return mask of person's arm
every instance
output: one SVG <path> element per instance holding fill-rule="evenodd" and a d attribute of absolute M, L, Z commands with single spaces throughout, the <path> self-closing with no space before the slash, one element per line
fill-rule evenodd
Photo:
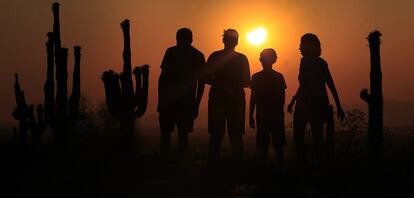
<path fill-rule="evenodd" d="M 254 114 L 256 103 L 256 97 L 253 89 L 252 88 L 250 101 L 249 118 L 249 123 L 250 127 L 254 129 L 255 127 L 255 123 Z"/>
<path fill-rule="evenodd" d="M 302 86 L 299 86 L 294 96 L 292 97 L 287 109 L 288 112 L 291 113 L 293 112 L 293 108 L 297 99 L 297 97 L 298 97 L 300 93 L 302 88 L 300 87 Z"/>
<path fill-rule="evenodd" d="M 252 79 L 251 86 L 251 95 L 250 99 L 249 114 L 249 126 L 254 129 L 255 127 L 255 123 L 254 114 L 256 103 L 256 88 L 255 88 L 253 80 Z"/>
<path fill-rule="evenodd" d="M 327 65 L 326 64 L 326 69 L 327 73 L 326 80 L 327 85 L 332 94 L 336 104 L 337 110 L 337 115 L 341 120 L 344 119 L 345 115 L 345 114 L 342 108 L 338 94 L 332 77 L 329 70 Z"/>
<path fill-rule="evenodd" d="M 214 56 L 212 53 L 208 58 L 203 70 L 203 79 L 204 83 L 209 85 L 212 86 L 214 84 L 213 71 L 214 66 L 213 68 L 214 60 L 213 62 Z"/>
<path fill-rule="evenodd" d="M 164 86 L 166 85 L 165 78 L 165 71 L 168 70 L 168 66 L 170 61 L 170 52 L 168 48 L 165 53 L 160 67 L 161 69 L 160 75 L 158 81 L 158 100 L 157 111 L 160 112 L 163 110 L 165 104 L 162 102 L 164 101 L 166 96 L 164 95 L 166 87 Z"/>
<path fill-rule="evenodd" d="M 243 55 L 242 58 L 242 81 L 241 83 L 243 88 L 245 88 L 249 87 L 250 83 L 250 72 L 249 63 L 247 57 Z"/>
<path fill-rule="evenodd" d="M 204 82 L 205 81 L 201 79 L 201 75 L 199 75 L 197 82 L 197 88 L 195 101 L 196 105 L 195 111 L 193 116 L 194 116 L 195 119 L 197 117 L 199 112 L 199 108 L 202 98 L 204 91 L 205 86 Z M 202 60 L 200 64 L 201 64 L 200 67 L 204 68 L 205 66 L 205 61 L 204 56 L 202 56 Z M 200 70 L 203 71 L 203 70 L 204 69 Z"/>

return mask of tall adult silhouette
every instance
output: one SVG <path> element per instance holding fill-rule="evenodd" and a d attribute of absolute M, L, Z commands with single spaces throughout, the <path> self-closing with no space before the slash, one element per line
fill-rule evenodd
<path fill-rule="evenodd" d="M 245 95 L 244 88 L 249 87 L 250 77 L 250 73 L 248 60 L 246 56 L 240 53 L 235 51 L 238 41 L 239 36 L 237 31 L 233 29 L 228 29 L 224 31 L 222 40 L 224 44 L 224 49 L 212 53 L 208 59 L 206 69 L 208 72 L 205 82 L 211 86 L 209 94 L 208 109 L 208 131 L 210 135 L 209 144 L 209 155 L 211 160 L 215 160 L 219 159 L 220 150 L 225 131 L 228 130 L 232 151 L 232 155 L 234 159 L 242 159 L 243 153 L 243 141 L 242 136 L 244 132 L 245 122 Z"/>
<path fill-rule="evenodd" d="M 306 163 L 307 157 L 304 136 L 307 123 L 311 124 L 312 137 L 315 149 L 315 158 L 317 163 L 320 164 L 323 158 L 323 128 L 328 118 L 329 112 L 331 109 L 326 88 L 327 85 L 332 94 L 336 104 L 337 110 L 337 116 L 341 119 L 343 119 L 345 115 L 340 102 L 336 88 L 328 67 L 328 63 L 321 57 L 321 47 L 320 42 L 317 36 L 308 32 L 301 37 L 300 51 L 303 56 L 300 63 L 299 80 L 300 85 L 296 93 L 288 106 L 288 112 L 292 113 L 296 101 L 293 124 L 294 130 L 294 136 L 298 158 L 302 163 Z"/>
<path fill-rule="evenodd" d="M 158 90 L 159 98 L 158 104 L 159 122 L 161 131 L 160 142 L 161 152 L 164 156 L 169 154 L 171 142 L 171 133 L 176 125 L 179 137 L 178 150 L 179 154 L 185 154 L 188 150 L 188 133 L 193 131 L 194 120 L 197 116 L 200 102 L 204 91 L 204 84 L 200 79 L 201 70 L 205 64 L 204 54 L 191 45 L 193 40 L 191 29 L 185 28 L 180 28 L 176 34 L 176 39 L 177 45 L 167 49 L 161 64 L 161 71 Z"/>

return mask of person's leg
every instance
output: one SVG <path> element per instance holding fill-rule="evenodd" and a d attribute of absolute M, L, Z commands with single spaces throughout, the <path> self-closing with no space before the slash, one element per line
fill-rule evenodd
<path fill-rule="evenodd" d="M 334 118 L 333 109 L 332 105 L 330 105 L 327 111 L 326 126 L 326 135 L 325 148 L 325 152 L 326 160 L 330 162 L 333 162 L 335 157 L 335 133 Z"/>
<path fill-rule="evenodd" d="M 265 165 L 267 161 L 268 150 L 269 146 L 269 133 L 266 129 L 261 126 L 260 125 L 258 120 L 257 123 L 257 131 L 256 138 L 257 156 L 260 165 Z"/>
<path fill-rule="evenodd" d="M 169 155 L 171 143 L 171 133 L 174 129 L 175 122 L 169 114 L 165 113 L 160 113 L 159 117 L 159 121 L 161 133 L 160 136 L 160 152 L 162 156 L 166 157 Z"/>
<path fill-rule="evenodd" d="M 220 152 L 221 146 L 225 131 L 225 122 L 224 105 L 222 105 L 222 101 L 219 99 L 210 96 L 208 103 L 208 132 L 210 135 L 209 139 L 208 150 L 209 160 L 211 161 L 215 161 L 219 160 L 220 156 Z"/>
<path fill-rule="evenodd" d="M 296 150 L 298 159 L 301 164 L 304 165 L 307 163 L 307 155 L 304 134 L 305 136 L 305 130 L 307 122 L 303 114 L 299 113 L 297 109 L 297 107 L 294 114 L 293 125 L 293 132 L 295 143 Z"/>
<path fill-rule="evenodd" d="M 278 161 L 276 161 L 278 166 L 282 168 L 284 167 L 284 146 L 279 145 L 274 147 L 276 156 L 276 160 Z"/>
<path fill-rule="evenodd" d="M 324 123 L 322 119 L 318 118 L 315 116 L 311 121 L 311 125 L 312 137 L 314 146 L 315 154 L 315 159 L 317 167 L 318 167 L 322 164 L 323 160 L 323 129 Z"/>
<path fill-rule="evenodd" d="M 243 140 L 243 136 L 245 129 L 245 103 L 244 92 L 241 92 L 240 95 L 237 95 L 233 98 L 227 98 L 226 109 L 227 125 L 232 151 L 233 158 L 236 160 L 242 160 L 244 152 Z"/>
<path fill-rule="evenodd" d="M 179 131 L 178 134 L 178 154 L 181 155 L 186 155 L 188 151 L 188 132 L 183 131 Z"/>
<path fill-rule="evenodd" d="M 239 133 L 233 133 L 229 132 L 229 136 L 232 152 L 232 157 L 233 159 L 238 161 L 243 159 L 244 148 L 243 143 L 243 134 Z"/>
<path fill-rule="evenodd" d="M 272 140 L 272 144 L 275 151 L 277 163 L 278 166 L 282 168 L 284 167 L 284 146 L 286 145 L 285 128 L 285 122 L 283 117 L 276 120 L 275 121 L 274 131 L 273 129 L 271 133 Z"/>
<path fill-rule="evenodd" d="M 218 133 L 216 134 L 210 134 L 208 147 L 209 157 L 210 161 L 218 161 L 220 158 L 220 153 L 222 141 L 224 137 L 224 133 Z"/>
<path fill-rule="evenodd" d="M 178 154 L 181 155 L 186 155 L 188 151 L 189 144 L 189 140 L 188 135 L 193 131 L 194 121 L 191 109 L 190 109 L 186 111 L 188 112 L 184 112 L 180 114 L 177 122 L 178 138 L 179 138 L 178 143 Z"/>

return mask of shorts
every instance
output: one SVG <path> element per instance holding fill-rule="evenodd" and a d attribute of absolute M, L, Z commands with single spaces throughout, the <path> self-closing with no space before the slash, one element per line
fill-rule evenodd
<path fill-rule="evenodd" d="M 244 134 L 245 128 L 245 104 L 244 91 L 234 96 L 235 95 L 227 96 L 210 96 L 208 103 L 208 130 L 209 134 L 221 134 L 225 133 L 226 129 L 230 133 L 237 133 Z"/>
<path fill-rule="evenodd" d="M 187 133 L 193 132 L 194 124 L 193 112 L 187 111 L 180 111 L 178 110 L 174 112 L 165 112 L 159 113 L 159 121 L 161 133 L 172 133 L 176 125 L 177 127 L 178 132 L 182 132 Z"/>
<path fill-rule="evenodd" d="M 266 133 L 270 133 L 271 137 L 272 144 L 274 147 L 287 145 L 286 144 L 285 127 L 285 123 L 284 118 L 274 119 L 262 119 L 259 117 L 261 116 L 257 117 L 257 137 L 259 137 L 263 135 L 266 135 Z"/>

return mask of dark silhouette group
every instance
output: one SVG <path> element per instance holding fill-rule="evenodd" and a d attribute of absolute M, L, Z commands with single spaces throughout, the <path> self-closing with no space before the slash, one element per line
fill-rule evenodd
<path fill-rule="evenodd" d="M 221 143 L 227 130 L 231 144 L 232 158 L 237 161 L 242 160 L 243 156 L 243 136 L 245 129 L 245 119 L 246 105 L 244 88 L 251 87 L 251 95 L 249 117 L 249 124 L 251 128 L 257 128 L 256 143 L 258 160 L 259 164 L 266 164 L 270 141 L 275 151 L 277 164 L 282 167 L 284 163 L 284 148 L 286 144 L 284 112 L 286 83 L 282 74 L 272 69 L 277 60 L 277 54 L 275 50 L 270 48 L 262 50 L 260 54 L 260 61 L 264 69 L 253 75 L 251 80 L 248 58 L 243 54 L 235 51 L 239 37 L 238 32 L 232 28 L 224 31 L 222 40 L 224 45 L 224 49 L 211 53 L 206 62 L 203 54 L 191 45 L 192 41 L 192 31 L 186 27 L 178 30 L 176 35 L 177 45 L 166 50 L 161 66 L 162 71 L 159 80 L 159 99 L 158 103 L 159 121 L 161 132 L 160 140 L 162 156 L 169 156 L 171 141 L 171 133 L 177 126 L 178 136 L 178 155 L 185 155 L 188 151 L 188 133 L 193 132 L 194 120 L 197 116 L 205 84 L 210 85 L 208 104 L 208 132 L 210 136 L 208 144 L 209 160 L 216 161 L 220 159 Z M 300 51 L 303 56 L 300 63 L 299 82 L 299 87 L 288 106 L 287 111 L 292 114 L 294 108 L 293 118 L 294 137 L 298 160 L 302 163 L 307 163 L 307 155 L 305 141 L 305 131 L 307 123 L 310 123 L 315 152 L 315 162 L 320 165 L 330 152 L 323 148 L 329 148 L 330 140 L 324 137 L 324 125 L 327 129 L 327 138 L 328 132 L 332 132 L 333 109 L 329 102 L 326 86 L 327 85 L 332 94 L 336 104 L 338 118 L 343 119 L 345 115 L 326 61 L 320 57 L 321 53 L 320 41 L 316 35 L 308 33 L 301 37 Z"/>

